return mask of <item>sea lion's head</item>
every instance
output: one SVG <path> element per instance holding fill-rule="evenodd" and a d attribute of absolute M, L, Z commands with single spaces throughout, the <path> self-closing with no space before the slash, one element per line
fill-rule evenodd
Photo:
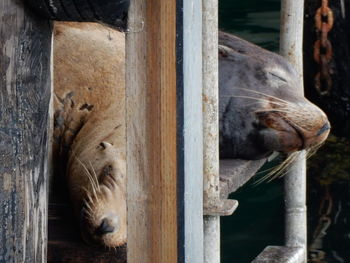
<path fill-rule="evenodd" d="M 88 156 L 94 156 L 94 160 L 88 160 L 84 158 L 84 153 L 80 154 L 81 161 L 78 157 L 72 157 L 73 162 L 70 162 L 69 181 L 71 197 L 74 205 L 79 222 L 83 239 L 88 243 L 111 248 L 120 246 L 126 244 L 126 198 L 125 161 L 111 144 L 107 142 L 103 142 L 96 147 L 96 151 Z"/>
<path fill-rule="evenodd" d="M 329 133 L 330 127 L 329 121 L 323 111 L 306 99 L 302 94 L 300 78 L 295 70 L 288 61 L 276 54 L 263 49 L 229 34 L 220 33 L 219 48 L 220 126 L 220 153 L 222 158 L 260 159 L 269 155 L 275 151 L 289 154 L 304 149 L 312 151 L 325 141 Z"/>

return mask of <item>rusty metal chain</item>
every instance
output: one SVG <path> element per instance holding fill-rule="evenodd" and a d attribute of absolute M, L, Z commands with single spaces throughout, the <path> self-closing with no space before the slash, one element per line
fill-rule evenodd
<path fill-rule="evenodd" d="M 309 247 L 309 262 L 316 263 L 324 263 L 326 259 L 325 258 L 326 255 L 324 251 L 322 251 L 323 246 L 322 245 L 323 239 L 327 232 L 326 232 L 330 226 L 332 222 L 330 216 L 332 211 L 333 205 L 333 200 L 329 189 L 329 185 L 325 185 L 325 194 L 320 204 L 319 213 L 319 221 L 313 235 L 313 239 Z"/>
<path fill-rule="evenodd" d="M 319 94 L 323 96 L 325 95 L 329 95 L 332 87 L 332 80 L 331 76 L 330 63 L 333 56 L 333 52 L 332 45 L 328 38 L 328 33 L 332 28 L 334 23 L 334 19 L 333 12 L 329 6 L 329 0 L 322 0 L 322 4 L 320 8 L 317 9 L 315 16 L 315 24 L 317 31 L 317 39 L 314 45 L 314 59 L 319 65 L 319 71 L 315 77 L 315 87 Z"/>

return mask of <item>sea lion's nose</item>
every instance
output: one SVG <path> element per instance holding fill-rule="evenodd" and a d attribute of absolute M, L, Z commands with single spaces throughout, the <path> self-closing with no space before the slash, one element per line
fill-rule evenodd
<path fill-rule="evenodd" d="M 326 131 L 330 130 L 330 125 L 329 121 L 325 121 L 327 122 L 321 127 L 317 133 L 317 136 L 319 136 L 326 132 Z"/>
<path fill-rule="evenodd" d="M 112 221 L 107 218 L 104 218 L 101 223 L 100 225 L 96 230 L 96 234 L 99 235 L 103 235 L 114 232 L 115 228 Z"/>

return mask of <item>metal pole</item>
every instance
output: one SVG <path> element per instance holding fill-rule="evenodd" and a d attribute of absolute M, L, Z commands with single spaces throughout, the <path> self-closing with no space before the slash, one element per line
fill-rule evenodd
<path fill-rule="evenodd" d="M 306 262 L 307 255 L 306 252 L 307 237 L 306 202 L 306 165 L 305 152 L 303 152 L 298 160 L 293 164 L 285 178 L 285 207 L 286 211 L 285 234 L 286 247 L 302 247 L 304 250 L 304 262 Z M 303 32 L 304 0 L 282 0 L 281 15 L 280 53 L 290 61 L 296 68 L 299 73 L 300 89 L 295 92 L 303 93 L 303 58 L 302 54 Z"/>
<path fill-rule="evenodd" d="M 202 11 L 202 0 L 178 0 L 178 4 L 180 8 L 182 3 L 183 29 L 183 92 L 183 132 L 184 148 L 183 152 L 184 172 L 184 238 L 184 263 L 203 263 L 203 171 L 202 110 L 202 47 Z"/>
<path fill-rule="evenodd" d="M 203 30 L 202 28 L 203 35 L 202 45 L 203 49 L 203 154 L 204 158 L 203 162 L 204 174 L 204 209 L 211 207 L 215 207 L 220 201 L 219 176 L 219 139 L 218 106 L 218 0 L 203 0 Z M 209 263 L 220 263 L 220 216 L 208 215 L 204 217 L 204 262 Z"/>

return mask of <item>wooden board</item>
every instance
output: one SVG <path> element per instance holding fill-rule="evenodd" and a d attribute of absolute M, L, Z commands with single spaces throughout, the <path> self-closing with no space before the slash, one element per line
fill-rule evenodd
<path fill-rule="evenodd" d="M 29 262 L 42 263 L 46 262 L 47 234 L 47 165 L 48 147 L 47 143 L 48 133 L 48 114 L 51 89 L 50 72 L 51 36 L 51 25 L 49 21 L 40 19 L 25 10 L 21 1 L 9 0 L 2 0 L 0 10 L 0 130 L 0 262 L 12 263 L 16 262 Z"/>
<path fill-rule="evenodd" d="M 176 37 L 176 0 L 141 0 L 131 3 L 129 15 L 129 32 L 127 36 L 127 55 L 126 62 L 127 74 L 126 78 L 127 90 L 127 170 L 128 185 L 127 187 L 128 197 L 128 263 L 177 262 L 177 179 L 176 122 L 176 55 L 175 51 Z"/>

